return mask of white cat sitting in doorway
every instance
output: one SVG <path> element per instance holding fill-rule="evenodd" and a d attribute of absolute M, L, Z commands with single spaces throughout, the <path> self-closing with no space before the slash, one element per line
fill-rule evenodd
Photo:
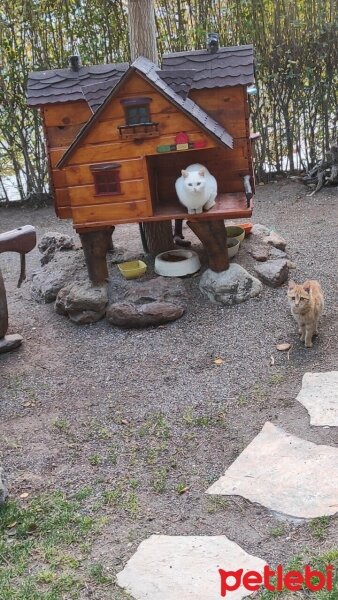
<path fill-rule="evenodd" d="M 179 200 L 187 209 L 189 214 L 202 213 L 203 209 L 208 210 L 216 204 L 215 200 L 217 195 L 217 182 L 215 178 L 206 167 L 200 164 L 193 164 L 181 171 L 181 176 L 176 180 L 175 187 Z"/>

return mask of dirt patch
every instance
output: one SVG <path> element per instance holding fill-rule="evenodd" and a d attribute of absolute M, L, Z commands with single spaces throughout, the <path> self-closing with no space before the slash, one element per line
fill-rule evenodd
<path fill-rule="evenodd" d="M 248 551 L 274 564 L 284 562 L 305 548 L 318 553 L 335 545 L 338 536 L 337 517 L 330 518 L 322 535 L 315 535 L 311 524 L 282 522 L 266 510 L 239 498 L 210 498 L 204 491 L 220 476 L 268 420 L 298 436 L 316 443 L 338 445 L 337 428 L 310 428 L 307 411 L 295 400 L 305 371 L 325 371 L 337 369 L 336 245 L 337 189 L 325 190 L 310 199 L 301 184 L 283 182 L 258 188 L 253 221 L 275 227 L 287 240 L 289 257 L 298 267 L 291 275 L 297 280 L 319 278 L 327 301 L 318 339 L 309 351 L 301 345 L 286 300 L 286 286 L 276 289 L 265 288 L 259 298 L 230 308 L 212 305 L 202 297 L 198 287 L 199 276 L 185 279 L 189 299 L 187 312 L 179 321 L 154 329 L 125 331 L 112 327 L 105 321 L 81 328 L 54 312 L 52 305 L 39 304 L 32 300 L 30 282 L 16 290 L 20 262 L 15 254 L 1 255 L 0 260 L 9 299 L 10 333 L 21 333 L 25 341 L 20 351 L 0 357 L 2 436 L 2 460 L 9 475 L 11 496 L 17 497 L 27 485 L 30 492 L 61 490 L 69 497 L 90 486 L 92 493 L 85 501 L 88 513 L 100 512 L 108 518 L 104 529 L 94 537 L 89 562 L 102 563 L 111 575 L 120 570 L 142 540 L 153 533 L 202 535 L 225 534 Z M 39 238 L 50 229 L 73 235 L 71 222 L 57 220 L 50 206 L 33 211 L 26 209 L 0 209 L 2 231 L 26 224 L 34 224 Z M 118 226 L 113 236 L 116 244 L 141 255 L 142 249 L 137 225 Z M 118 591 L 114 584 L 81 592 L 81 598 L 118 599 Z M 254 274 L 253 261 L 241 248 L 235 260 Z M 39 266 L 40 253 L 36 250 L 28 256 L 28 274 Z M 184 233 L 203 260 L 202 248 L 188 228 Z M 293 345 L 289 354 L 276 351 L 276 344 L 287 341 Z M 152 264 L 147 258 L 149 278 L 153 275 Z"/>

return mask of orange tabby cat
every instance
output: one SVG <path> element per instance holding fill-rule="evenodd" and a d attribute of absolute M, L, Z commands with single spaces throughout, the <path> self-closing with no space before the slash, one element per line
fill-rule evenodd
<path fill-rule="evenodd" d="M 324 306 L 324 297 L 319 282 L 315 280 L 308 280 L 301 284 L 297 284 L 293 281 L 289 282 L 288 292 L 287 292 L 292 314 L 299 326 L 299 333 L 301 337 L 301 341 L 305 341 L 305 347 L 312 347 L 312 337 L 317 334 L 318 323 Z"/>

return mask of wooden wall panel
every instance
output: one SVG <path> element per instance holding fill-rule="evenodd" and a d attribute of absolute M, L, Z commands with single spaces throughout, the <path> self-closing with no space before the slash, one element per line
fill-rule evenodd
<path fill-rule="evenodd" d="M 64 125 L 52 127 L 46 127 L 46 131 L 48 142 L 50 148 L 67 147 L 73 142 L 77 134 L 80 130 L 84 124 L 79 124 L 77 125 Z"/>
<path fill-rule="evenodd" d="M 245 89 L 241 86 L 234 86 L 236 87 L 218 88 L 211 90 L 206 89 L 200 90 L 192 90 L 189 96 L 211 116 L 218 122 L 222 124 L 228 132 L 235 138 L 241 138 L 246 136 L 247 126 L 247 117 L 245 107 L 246 102 Z"/>
<path fill-rule="evenodd" d="M 151 215 L 151 210 L 149 202 L 145 199 L 139 201 L 124 203 L 108 204 L 89 206 L 74 207 L 72 210 L 74 226 L 90 223 L 100 223 L 105 224 L 119 221 L 124 222 L 124 220 L 137 219 L 142 220 L 142 217 L 146 217 Z"/>
<path fill-rule="evenodd" d="M 70 186 L 89 185 L 93 184 L 93 174 L 90 168 L 90 165 L 80 165 L 76 166 L 67 167 L 62 173 L 66 176 L 66 183 Z M 116 161 L 121 165 L 119 170 L 120 174 L 120 180 L 122 181 L 143 178 L 144 174 L 143 165 L 143 160 L 139 158 L 130 160 Z"/>
<path fill-rule="evenodd" d="M 152 154 L 157 155 L 156 149 L 158 145 L 172 144 L 172 136 L 160 136 L 162 137 L 145 140 L 141 143 L 119 142 L 109 144 L 91 145 L 84 145 L 78 148 L 71 157 L 69 161 L 69 165 L 92 164 L 99 162 L 107 162 L 111 161 L 118 162 L 123 159 L 141 157 Z M 190 135 L 190 140 L 194 141 L 202 139 L 206 140 L 207 147 L 215 147 L 217 143 L 203 135 L 195 133 Z M 59 159 L 56 154 L 51 158 L 55 165 Z M 56 153 L 58 151 L 54 151 L 50 154 Z"/>
<path fill-rule="evenodd" d="M 103 195 L 96 195 L 94 185 L 84 185 L 69 188 L 69 191 L 72 207 L 77 206 L 93 205 L 125 203 L 135 200 L 139 200 L 145 197 L 148 191 L 145 187 L 143 179 L 121 182 L 121 194 Z"/>
<path fill-rule="evenodd" d="M 71 126 L 82 124 L 87 122 L 93 113 L 86 101 L 76 101 L 67 103 L 53 104 L 44 106 L 43 110 L 44 114 L 44 119 L 46 127 Z"/>

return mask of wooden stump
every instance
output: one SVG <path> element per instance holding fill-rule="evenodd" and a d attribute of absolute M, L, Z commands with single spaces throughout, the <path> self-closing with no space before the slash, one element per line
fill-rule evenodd
<path fill-rule="evenodd" d="M 225 226 L 223 220 L 201 220 L 199 221 L 188 221 L 187 224 L 194 234 L 199 238 L 203 245 L 209 260 L 209 268 L 215 272 L 221 272 L 227 270 L 229 267 L 229 262 L 227 246 L 227 235 Z"/>
<path fill-rule="evenodd" d="M 91 282 L 95 285 L 102 285 L 108 280 L 108 271 L 106 259 L 106 255 L 112 244 L 112 234 L 115 228 L 110 228 L 105 230 L 79 233 L 85 257 L 89 277 Z"/>
<path fill-rule="evenodd" d="M 0 268 L 0 339 L 5 337 L 8 329 L 8 312 L 7 303 L 6 292 L 2 275 Z"/>

